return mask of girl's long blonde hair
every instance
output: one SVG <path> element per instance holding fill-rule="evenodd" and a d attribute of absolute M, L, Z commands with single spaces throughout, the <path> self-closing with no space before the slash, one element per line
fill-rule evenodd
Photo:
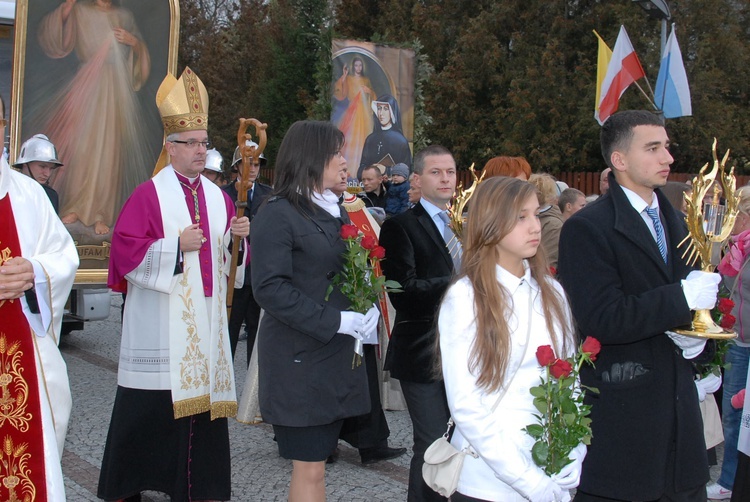
<path fill-rule="evenodd" d="M 460 275 L 456 279 L 466 276 L 473 286 L 476 317 L 476 335 L 468 361 L 470 372 L 478 375 L 477 384 L 489 392 L 498 391 L 503 384 L 511 352 L 511 333 L 508 327 L 508 321 L 515 308 L 509 293 L 496 279 L 496 268 L 500 254 L 499 243 L 516 225 L 520 211 L 529 198 L 537 198 L 535 186 L 525 181 L 506 177 L 495 177 L 483 181 L 478 187 L 473 197 L 463 236 L 463 255 Z M 531 275 L 539 285 L 544 315 L 548 331 L 553 334 L 552 343 L 556 354 L 566 353 L 568 346 L 573 340 L 564 300 L 551 282 L 546 258 L 540 245 L 535 256 L 528 259 Z M 560 329 L 562 336 L 553 336 Z M 562 340 L 562 347 L 558 341 Z"/>

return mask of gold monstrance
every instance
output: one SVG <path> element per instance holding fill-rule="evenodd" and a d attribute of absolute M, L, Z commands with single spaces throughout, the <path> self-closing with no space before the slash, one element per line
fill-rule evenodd
<path fill-rule="evenodd" d="M 448 245 L 448 249 L 452 256 L 454 248 L 461 242 L 463 233 L 464 217 L 463 215 L 465 207 L 479 184 L 483 179 L 487 171 L 483 171 L 480 177 L 478 178 L 474 169 L 474 162 L 469 169 L 473 176 L 474 182 L 469 188 L 463 189 L 463 183 L 459 184 L 456 191 L 456 196 L 452 203 L 448 209 L 448 215 L 450 219 L 450 226 L 454 233 L 454 237 Z"/>
<path fill-rule="evenodd" d="M 736 194 L 736 180 L 733 167 L 726 173 L 725 167 L 729 154 L 728 149 L 720 163 L 716 151 L 717 142 L 714 138 L 712 152 L 714 161 L 711 171 L 707 173 L 708 163 L 704 165 L 692 182 L 693 191 L 691 195 L 683 194 L 687 205 L 687 213 L 686 220 L 689 233 L 677 247 L 681 247 L 687 243 L 683 258 L 687 257 L 687 264 L 694 265 L 700 257 L 702 272 L 714 272 L 720 253 L 731 233 L 738 211 L 738 198 Z M 735 332 L 723 328 L 714 322 L 709 309 L 695 310 L 691 329 L 674 329 L 676 333 L 700 338 L 731 339 L 737 336 Z M 725 203 L 721 205 L 719 183 L 723 190 Z M 713 190 L 710 201 L 704 203 L 706 196 Z"/>

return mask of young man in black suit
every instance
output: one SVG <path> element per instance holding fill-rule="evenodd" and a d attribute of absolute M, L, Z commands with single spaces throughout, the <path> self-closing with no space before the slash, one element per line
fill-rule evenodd
<path fill-rule="evenodd" d="M 382 262 L 385 277 L 401 283 L 403 292 L 391 294 L 390 298 L 396 310 L 396 317 L 385 365 L 393 377 L 399 379 L 413 425 L 414 445 L 409 477 L 408 502 L 446 500 L 429 488 L 422 479 L 422 467 L 425 449 L 445 432 L 449 414 L 443 382 L 434 375 L 435 317 L 439 302 L 449 283 L 454 272 L 454 261 L 443 236 L 446 225 L 442 219 L 456 189 L 456 164 L 450 151 L 440 145 L 432 145 L 415 154 L 414 162 L 415 184 L 421 188 L 421 199 L 413 208 L 388 220 L 383 224 L 380 235 L 380 243 L 386 250 L 386 259 Z M 453 242 L 452 249 L 454 253 L 461 249 Z"/>
<path fill-rule="evenodd" d="M 247 336 L 247 364 L 249 365 L 260 317 L 260 307 L 254 299 L 251 285 L 250 262 L 246 266 L 245 278 L 242 288 L 235 288 L 232 303 L 232 310 L 228 326 L 232 357 L 234 358 L 243 322 L 245 323 Z M 273 190 L 270 186 L 257 182 L 260 168 L 266 166 L 266 158 L 262 153 L 258 164 L 251 164 L 249 171 L 249 181 L 253 183 L 247 194 L 247 206 L 245 214 L 251 222 L 263 203 L 270 195 Z M 242 160 L 238 146 L 234 152 L 231 170 L 233 179 L 237 175 L 239 166 Z M 238 193 L 234 181 L 222 188 L 236 204 Z M 248 141 L 247 146 L 257 146 L 255 142 Z"/>
<path fill-rule="evenodd" d="M 590 394 L 593 439 L 584 463 L 575 501 L 664 501 L 701 502 L 706 500 L 705 484 L 709 477 L 701 416 L 691 362 L 704 353 L 705 339 L 683 337 L 670 331 L 691 322 L 691 310 L 714 307 L 720 276 L 691 270 L 677 246 L 688 230 L 659 188 L 665 186 L 673 159 L 668 150 L 669 139 L 660 117 L 647 111 L 624 111 L 611 116 L 601 128 L 601 149 L 610 169 L 609 192 L 568 219 L 561 232 L 558 275 L 568 294 L 581 339 L 592 335 L 603 343 L 596 366 L 581 369 L 581 383 L 599 389 L 599 394 Z"/>

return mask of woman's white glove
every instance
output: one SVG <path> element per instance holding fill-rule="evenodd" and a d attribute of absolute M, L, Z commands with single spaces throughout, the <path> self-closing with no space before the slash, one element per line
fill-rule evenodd
<path fill-rule="evenodd" d="M 530 502 L 560 502 L 563 498 L 563 489 L 548 476 L 543 476 L 537 486 L 528 493 L 523 494 Z"/>
<path fill-rule="evenodd" d="M 569 457 L 572 461 L 572 462 L 563 467 L 560 472 L 551 476 L 553 480 L 564 490 L 569 490 L 577 487 L 580 482 L 582 463 L 586 455 L 587 451 L 586 445 L 581 443 L 570 452 Z"/>
<path fill-rule="evenodd" d="M 340 333 L 349 335 L 358 340 L 362 340 L 364 329 L 364 315 L 353 311 L 341 311 L 341 319 L 339 328 L 337 332 Z"/>
<path fill-rule="evenodd" d="M 362 327 L 363 340 L 367 343 L 377 344 L 377 337 L 378 323 L 380 316 L 380 311 L 374 304 L 364 316 L 363 321 L 363 329 Z"/>

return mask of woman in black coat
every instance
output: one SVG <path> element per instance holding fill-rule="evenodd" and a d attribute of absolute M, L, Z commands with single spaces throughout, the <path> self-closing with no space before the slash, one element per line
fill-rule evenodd
<path fill-rule="evenodd" d="M 365 366 L 352 367 L 355 340 L 377 329 L 378 314 L 376 307 L 364 315 L 347 310 L 351 303 L 337 288 L 325 299 L 327 289 L 333 278 L 341 269 L 346 245 L 340 237 L 341 224 L 349 219 L 338 204 L 338 197 L 329 190 L 340 181 L 340 172 L 346 169 L 346 161 L 341 154 L 344 138 L 342 133 L 328 122 L 301 121 L 292 125 L 282 141 L 276 163 L 276 184 L 274 193 L 254 218 L 251 233 L 252 287 L 256 300 L 265 311 L 258 333 L 260 408 L 264 421 L 273 424 L 281 457 L 294 460 L 288 500 L 325 500 L 325 461 L 335 448 L 344 418 L 368 413 L 370 405 Z"/>

